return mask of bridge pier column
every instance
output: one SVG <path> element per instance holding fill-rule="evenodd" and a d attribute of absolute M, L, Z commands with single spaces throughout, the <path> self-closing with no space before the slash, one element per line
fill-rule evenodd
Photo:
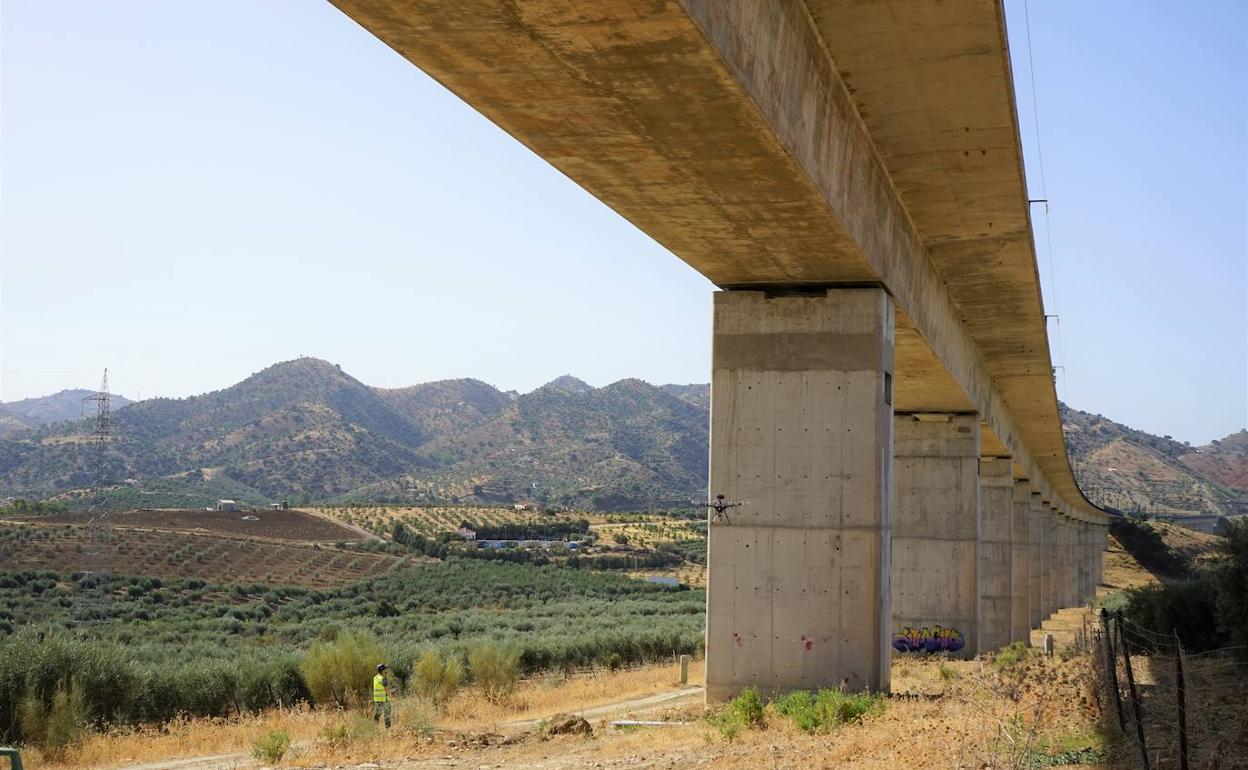
<path fill-rule="evenodd" d="M 1085 604 L 1092 598 L 1093 592 L 1092 576 L 1093 572 L 1092 562 L 1093 558 L 1093 553 L 1090 547 L 1090 535 L 1088 522 L 1079 521 L 1079 553 L 1080 575 L 1080 605 Z"/>
<path fill-rule="evenodd" d="M 758 291 L 720 291 L 714 295 L 710 492 L 745 504 L 712 517 L 709 529 L 706 651 L 706 700 L 723 701 L 751 685 L 770 692 L 842 686 L 885 692 L 889 689 L 890 552 L 891 522 L 893 304 L 882 288 L 830 289 L 813 295 L 770 297 Z"/>
<path fill-rule="evenodd" d="M 1075 606 L 1076 570 L 1076 557 L 1074 545 L 1074 523 L 1062 510 L 1060 520 L 1061 528 L 1059 561 L 1061 573 L 1059 608 Z"/>
<path fill-rule="evenodd" d="M 1012 497 L 1011 534 L 1011 599 L 1010 642 L 1019 641 L 1029 644 L 1030 636 L 1029 604 L 1030 600 L 1030 581 L 1029 515 L 1031 503 L 1030 484 L 1025 480 L 1014 481 Z"/>
<path fill-rule="evenodd" d="M 1088 600 L 1095 602 L 1098 597 L 1098 589 L 1101 577 L 1100 567 L 1099 526 L 1090 521 L 1086 526 L 1087 532 L 1087 553 L 1089 566 L 1088 589 Z"/>
<path fill-rule="evenodd" d="M 979 566 L 979 592 L 977 653 L 1003 648 L 1011 641 L 1012 595 L 1012 547 L 1011 528 L 1013 512 L 1013 489 L 1012 466 L 1010 458 L 983 458 L 980 462 L 980 534 L 978 546 Z"/>
<path fill-rule="evenodd" d="M 979 599 L 978 580 L 979 464 L 980 430 L 977 416 L 956 414 L 898 414 L 894 419 L 894 470 L 892 620 L 895 649 L 904 654 L 919 646 L 926 650 L 944 649 L 960 657 L 972 657 L 978 648 L 977 612 Z"/>
<path fill-rule="evenodd" d="M 1044 510 L 1040 492 L 1031 492 L 1028 511 L 1029 599 L 1028 605 L 1029 615 L 1029 625 L 1031 629 L 1039 629 L 1044 618 L 1043 582 L 1042 577 L 1044 569 L 1044 528 L 1043 524 Z"/>
<path fill-rule="evenodd" d="M 1071 582 L 1072 606 L 1082 605 L 1085 593 L 1087 572 L 1086 561 L 1086 554 L 1083 547 L 1083 524 L 1078 519 L 1069 519 L 1071 532 L 1072 549 L 1072 578 Z"/>
<path fill-rule="evenodd" d="M 1103 582 L 1104 576 L 1104 561 L 1106 553 L 1108 549 L 1108 526 L 1099 524 L 1095 526 L 1096 560 L 1095 564 L 1096 578 L 1096 586 L 1098 586 Z"/>
<path fill-rule="evenodd" d="M 1045 503 L 1044 526 L 1044 541 L 1045 545 L 1043 582 L 1044 600 L 1044 618 L 1050 618 L 1059 607 L 1060 593 L 1058 586 L 1059 573 L 1058 566 L 1059 547 L 1057 541 L 1059 530 L 1058 514 L 1051 503 Z"/>

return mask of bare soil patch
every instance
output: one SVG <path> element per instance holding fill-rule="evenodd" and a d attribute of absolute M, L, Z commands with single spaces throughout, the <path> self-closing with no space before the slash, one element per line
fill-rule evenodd
<path fill-rule="evenodd" d="M 239 537 L 227 537 L 201 532 L 114 527 L 102 529 L 99 538 L 85 526 L 66 524 L 0 522 L 0 528 L 25 528 L 25 537 L 4 540 L 4 568 L 9 570 L 50 569 L 62 572 L 86 571 L 171 578 L 199 578 L 213 583 L 254 582 L 315 588 L 329 588 L 380 574 L 412 561 L 404 557 L 341 550 L 331 547 Z"/>
<path fill-rule="evenodd" d="M 100 518 L 99 522 L 111 527 L 125 527 L 188 531 L 309 543 L 355 542 L 365 539 L 359 531 L 323 517 L 296 510 L 268 510 L 229 512 L 189 510 L 159 509 L 109 513 Z M 56 524 L 84 524 L 90 517 L 85 514 L 59 514 L 25 520 Z"/>

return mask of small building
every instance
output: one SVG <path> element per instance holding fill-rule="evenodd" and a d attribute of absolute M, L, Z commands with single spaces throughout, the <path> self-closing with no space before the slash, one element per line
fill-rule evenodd
<path fill-rule="evenodd" d="M 229 499 L 221 499 L 217 501 L 216 508 L 217 512 L 237 512 L 242 508 L 237 501 Z"/>
<path fill-rule="evenodd" d="M 466 541 L 475 541 L 477 536 L 476 531 L 469 528 L 460 526 L 455 532 Z"/>

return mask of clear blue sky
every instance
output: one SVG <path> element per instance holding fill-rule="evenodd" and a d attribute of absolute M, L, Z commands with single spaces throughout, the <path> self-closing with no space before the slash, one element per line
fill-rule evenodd
<path fill-rule="evenodd" d="M 294 0 L 193 2 L 4 0 L 0 191 L 0 401 L 94 385 L 108 365 L 114 390 L 130 396 L 182 396 L 224 387 L 276 361 L 307 354 L 329 359 L 371 385 L 396 386 L 469 375 L 522 391 L 569 372 L 598 386 L 631 375 L 659 383 L 709 379 L 710 284 L 328 5 Z M 1039 216 L 1041 270 L 1048 302 L 1061 313 L 1059 394 L 1071 405 L 1199 444 L 1248 424 L 1248 137 L 1248 15 L 1245 3 L 1084 2 L 1033 1 L 1031 22 L 1047 197 L 1052 201 L 1053 279 Z M 1030 185 L 1040 198 L 1022 3 L 1007 2 Z"/>

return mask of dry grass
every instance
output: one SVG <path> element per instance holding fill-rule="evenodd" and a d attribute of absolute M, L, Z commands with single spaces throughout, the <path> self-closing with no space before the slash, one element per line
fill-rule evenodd
<path fill-rule="evenodd" d="M 474 688 L 464 688 L 448 705 L 445 714 L 437 715 L 417 699 L 401 699 L 395 703 L 395 729 L 388 733 L 372 730 L 368 714 L 300 709 L 268 712 L 258 716 L 228 719 L 200 719 L 175 722 L 161 728 L 121 729 L 91 736 L 60 763 L 47 762 L 34 750 L 27 755 L 29 768 L 96 768 L 155 762 L 183 757 L 247 754 L 255 739 L 278 728 L 289 731 L 294 747 L 286 764 L 294 766 L 330 763 L 344 764 L 419 756 L 429 753 L 458 734 L 502 733 L 506 721 L 532 719 L 670 691 L 677 687 L 677 666 L 668 663 L 615 672 L 596 672 L 571 676 L 553 675 L 523 681 L 512 698 L 503 704 L 491 704 Z M 358 736 L 346 746 L 327 746 L 322 734 L 345 725 Z M 690 668 L 690 683 L 701 683 L 701 663 L 695 661 Z M 426 731 L 435 721 L 437 730 L 431 738 Z"/>
<path fill-rule="evenodd" d="M 619 701 L 645 697 L 669 691 L 679 686 L 677 666 L 673 664 L 662 664 L 615 672 L 600 671 L 568 677 L 558 674 L 527 680 L 510 700 L 501 704 L 490 704 L 473 689 L 449 703 L 442 725 L 450 729 L 470 731 L 498 730 L 503 722 L 534 719 L 565 711 L 579 711 Z M 703 675 L 702 662 L 692 661 L 689 672 L 690 684 L 701 684 Z"/>
<path fill-rule="evenodd" d="M 288 730 L 295 744 L 283 767 L 349 767 L 364 762 L 395 763 L 396 767 L 426 768 L 455 762 L 472 768 L 484 765 L 568 770 L 587 766 L 669 768 L 695 765 L 718 768 L 800 768 L 821 767 L 888 768 L 919 765 L 988 770 L 1022 767 L 1032 755 L 1085 746 L 1101 748 L 1096 701 L 1089 692 L 1088 661 L 1083 657 L 1046 659 L 1034 654 L 1000 672 L 988 660 L 948 661 L 932 658 L 904 659 L 894 663 L 895 691 L 929 696 L 892 699 L 881 713 L 827 735 L 805 735 L 785 719 L 770 713 L 766 729 L 745 731 L 727 743 L 701 719 L 708 712 L 699 704 L 656 709 L 644 718 L 674 718 L 690 724 L 658 729 L 614 730 L 602 719 L 594 720 L 595 738 L 527 739 L 501 747 L 496 737 L 487 748 L 471 737 L 503 732 L 504 721 L 538 717 L 671 690 L 675 685 L 675 666 L 655 666 L 624 672 L 525 681 L 510 706 L 492 706 L 471 690 L 459 696 L 438 722 L 437 732 L 425 733 L 428 715 L 415 700 L 397 703 L 395 729 L 388 734 L 372 731 L 368 716 L 326 712 L 274 712 L 245 720 L 180 722 L 163 731 L 149 730 L 92 737 L 65 765 L 46 765 L 33 755 L 32 768 L 108 767 L 188 756 L 246 754 L 255 738 L 278 727 Z M 318 735 L 343 725 L 357 734 L 347 745 L 328 745 Z M 253 766 L 249 757 L 224 758 L 219 767 Z M 941 666 L 956 673 L 941 676 Z"/>

